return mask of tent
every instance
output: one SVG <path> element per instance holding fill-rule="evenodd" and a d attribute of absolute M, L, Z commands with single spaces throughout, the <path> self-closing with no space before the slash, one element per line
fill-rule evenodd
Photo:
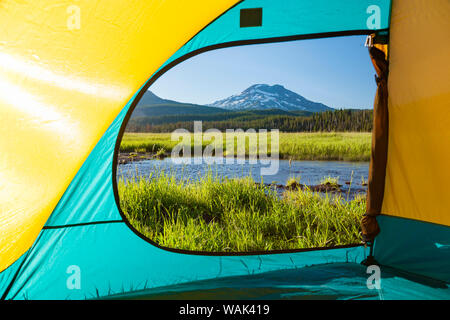
<path fill-rule="evenodd" d="M 449 0 L 350 0 L 344 1 L 322 0 L 259 0 L 175 1 L 38 0 L 16 1 L 7 0 L 0 3 L 0 151 L 0 296 L 4 299 L 82 299 L 91 298 L 170 297 L 176 293 L 194 297 L 212 297 L 383 298 L 390 299 L 427 298 L 450 299 L 450 190 L 446 184 L 450 179 L 450 120 L 449 43 L 448 39 L 450 4 Z M 377 74 L 378 89 L 375 104 L 375 125 L 367 213 L 362 223 L 367 245 L 241 254 L 202 253 L 162 248 L 138 233 L 126 220 L 118 205 L 115 171 L 118 148 L 127 120 L 140 97 L 159 76 L 184 60 L 209 50 L 239 45 L 362 34 L 373 35 L 372 58 Z M 367 268 L 360 263 L 364 260 L 381 265 L 381 288 L 372 290 L 366 286 Z"/>

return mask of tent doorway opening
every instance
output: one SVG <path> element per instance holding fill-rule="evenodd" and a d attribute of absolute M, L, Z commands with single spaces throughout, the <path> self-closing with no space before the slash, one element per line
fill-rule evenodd
<path fill-rule="evenodd" d="M 361 243 L 359 222 L 366 209 L 366 193 L 371 144 L 372 106 L 377 84 L 373 81 L 374 70 L 365 44 L 365 36 L 340 37 L 232 47 L 203 53 L 180 63 L 161 76 L 142 97 L 130 118 L 121 142 L 117 163 L 117 181 L 121 210 L 135 229 L 160 247 L 190 251 L 218 253 L 246 253 L 353 245 Z"/>

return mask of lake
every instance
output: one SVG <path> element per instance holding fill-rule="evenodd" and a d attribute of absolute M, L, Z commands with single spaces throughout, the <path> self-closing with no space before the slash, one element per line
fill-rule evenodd
<path fill-rule="evenodd" d="M 209 164 L 201 158 L 190 158 L 184 159 L 184 163 L 176 163 L 170 158 L 166 158 L 159 160 L 146 160 L 123 164 L 118 165 L 117 176 L 127 179 L 138 176 L 148 176 L 153 172 L 157 172 L 163 170 L 174 175 L 180 179 L 197 179 L 205 175 L 210 171 L 215 176 L 221 177 L 236 178 L 250 176 L 257 182 L 284 184 L 292 177 L 300 178 L 301 183 L 307 185 L 315 185 L 319 184 L 322 178 L 330 176 L 334 178 L 339 178 L 339 184 L 342 184 L 342 191 L 348 192 L 349 185 L 344 183 L 352 180 L 351 191 L 360 191 L 365 189 L 362 185 L 362 178 L 366 182 L 368 178 L 369 162 L 321 161 L 297 161 L 279 160 L 278 169 L 275 174 L 260 176 L 261 169 L 269 166 L 259 163 L 251 164 L 247 158 L 244 163 L 239 163 L 235 160 L 232 164 L 227 164 L 224 160 L 222 164 L 216 163 L 223 160 L 223 158 L 208 158 L 209 162 L 214 162 Z"/>

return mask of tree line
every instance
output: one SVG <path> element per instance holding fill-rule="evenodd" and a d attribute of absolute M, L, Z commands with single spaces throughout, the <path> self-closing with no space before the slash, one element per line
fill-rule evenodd
<path fill-rule="evenodd" d="M 214 128 L 224 131 L 227 129 L 241 129 L 246 130 L 251 128 L 258 129 L 278 129 L 284 132 L 330 132 L 334 131 L 341 132 L 371 132 L 373 124 L 373 110 L 346 110 L 339 110 L 314 113 L 308 116 L 298 115 L 276 115 L 246 114 L 227 119 L 222 115 L 222 121 L 216 119 L 221 116 L 207 115 L 185 115 L 174 118 L 179 121 L 172 121 L 167 117 L 165 117 L 166 122 L 162 121 L 161 117 L 142 117 L 131 119 L 128 124 L 126 130 L 130 132 L 171 132 L 177 129 L 183 128 L 193 132 L 193 121 L 203 121 L 203 130 Z"/>

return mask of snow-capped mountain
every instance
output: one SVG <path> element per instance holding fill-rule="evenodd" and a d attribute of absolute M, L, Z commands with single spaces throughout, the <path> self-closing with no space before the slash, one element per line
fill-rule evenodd
<path fill-rule="evenodd" d="M 300 110 L 314 112 L 319 112 L 333 109 L 321 103 L 311 101 L 296 93 L 287 89 L 280 85 L 275 85 L 271 86 L 266 84 L 256 84 L 246 89 L 240 94 L 231 96 L 225 99 L 217 101 L 207 106 L 209 106 L 221 108 L 229 110 L 257 110 L 280 109 L 286 111 L 293 111 Z"/>

